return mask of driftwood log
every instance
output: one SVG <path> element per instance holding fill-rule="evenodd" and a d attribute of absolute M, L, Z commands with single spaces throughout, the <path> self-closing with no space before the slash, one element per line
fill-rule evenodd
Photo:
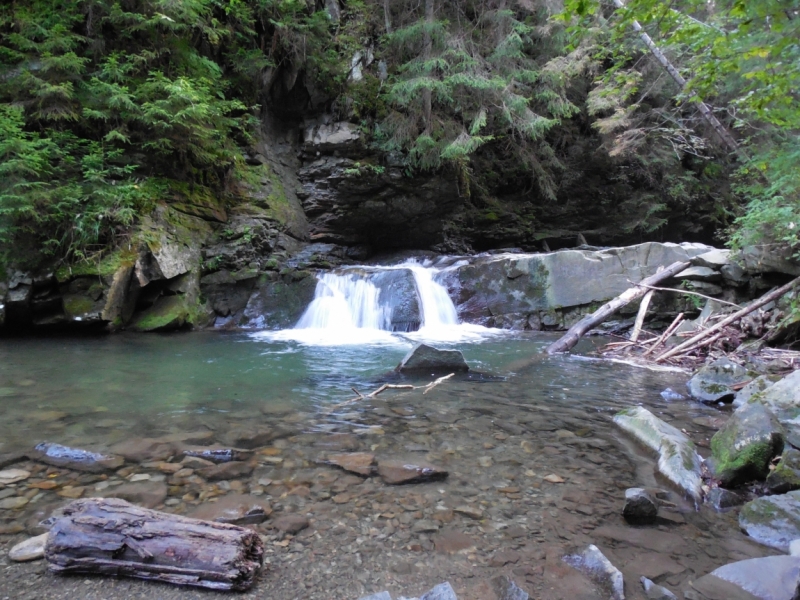
<path fill-rule="evenodd" d="M 63 516 L 57 520 L 50 531 L 45 551 L 50 570 L 57 573 L 87 573 L 129 577 L 218 590 L 245 590 L 251 587 L 263 562 L 263 544 L 257 533 L 237 526 L 189 518 L 141 508 L 119 499 L 104 498 L 76 500 L 63 509 Z"/>
<path fill-rule="evenodd" d="M 568 351 L 577 344 L 581 337 L 589 330 L 604 321 L 618 310 L 632 301 L 648 293 L 648 286 L 653 286 L 675 275 L 690 266 L 691 262 L 676 262 L 671 265 L 646 278 L 636 285 L 602 306 L 598 310 L 582 319 L 570 328 L 564 336 L 546 348 L 548 354 Z"/>

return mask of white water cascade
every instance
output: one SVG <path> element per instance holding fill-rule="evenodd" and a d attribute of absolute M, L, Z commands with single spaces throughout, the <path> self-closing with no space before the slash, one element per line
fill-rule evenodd
<path fill-rule="evenodd" d="M 435 277 L 439 270 L 434 267 L 424 266 L 413 260 L 395 266 L 358 266 L 317 275 L 318 281 L 314 298 L 293 329 L 274 332 L 260 332 L 258 336 L 278 340 L 292 340 L 315 345 L 338 345 L 372 343 L 403 344 L 403 337 L 422 340 L 453 342 L 485 336 L 492 331 L 476 325 L 460 324 L 456 309 L 445 288 Z M 418 331 L 403 332 L 402 337 L 392 334 L 393 323 L 392 313 L 398 303 L 418 308 Z M 384 278 L 389 271 L 395 272 L 404 270 L 412 275 L 413 286 L 408 277 L 400 277 L 406 284 L 402 288 L 404 296 L 398 300 L 396 288 L 389 292 Z M 388 292 L 382 298 L 382 290 Z"/>

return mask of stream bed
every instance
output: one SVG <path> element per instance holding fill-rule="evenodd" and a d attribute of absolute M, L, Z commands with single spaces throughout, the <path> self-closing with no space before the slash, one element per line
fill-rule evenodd
<path fill-rule="evenodd" d="M 0 456 L 28 450 L 43 441 L 105 452 L 125 444 L 142 447 L 142 457 L 109 474 L 83 473 L 26 460 L 13 466 L 31 471 L 29 479 L 0 488 L 0 498 L 24 498 L 16 508 L 0 510 L 0 598 L 214 598 L 226 595 L 129 580 L 79 576 L 62 578 L 47 573 L 45 562 L 10 564 L 4 551 L 40 530 L 36 524 L 71 498 L 105 495 L 118 486 L 136 486 L 160 510 L 188 515 L 237 495 L 252 495 L 273 511 L 268 520 L 252 526 L 264 535 L 267 564 L 256 587 L 236 598 L 350 600 L 388 589 L 393 597 L 417 595 L 448 580 L 462 599 L 491 600 L 490 578 L 505 573 L 534 598 L 574 600 L 608 598 L 560 560 L 563 555 L 593 542 L 625 574 L 627 598 L 644 598 L 639 579 L 643 575 L 679 594 L 691 581 L 733 560 L 776 554 L 740 533 L 736 513 L 696 507 L 654 475 L 655 458 L 616 429 L 609 417 L 622 408 L 639 404 L 688 433 L 704 455 L 721 413 L 692 400 L 665 400 L 660 393 L 667 388 L 684 392 L 686 373 L 660 372 L 590 358 L 590 350 L 608 339 L 584 339 L 572 355 L 549 357 L 540 352 L 557 334 L 475 330 L 455 343 L 436 343 L 462 350 L 472 371 L 449 379 L 429 391 L 389 389 L 373 398 L 353 400 L 387 383 L 425 385 L 434 376 L 399 376 L 392 371 L 420 335 L 391 334 L 349 345 L 312 344 L 269 334 L 199 332 L 182 334 L 0 339 Z M 213 481 L 169 465 L 183 458 L 148 456 L 147 439 L 178 439 L 189 432 L 187 443 L 244 447 L 252 452 L 247 469 Z M 360 477 L 324 462 L 329 453 L 357 451 L 432 463 L 450 472 L 444 481 L 389 486 L 376 477 Z M 620 517 L 626 487 L 659 487 L 670 492 L 655 525 L 632 527 Z M 284 516 L 295 526 L 274 528 Z"/>

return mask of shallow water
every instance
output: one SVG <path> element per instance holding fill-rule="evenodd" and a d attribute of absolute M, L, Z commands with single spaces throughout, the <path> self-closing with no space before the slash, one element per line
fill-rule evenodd
<path fill-rule="evenodd" d="M 666 402 L 659 393 L 667 387 L 683 392 L 686 373 L 658 372 L 590 358 L 590 350 L 607 340 L 592 338 L 582 341 L 575 354 L 551 357 L 540 353 L 554 335 L 477 331 L 457 344 L 472 368 L 470 375 L 457 375 L 423 395 L 422 391 L 388 390 L 371 399 L 356 400 L 352 387 L 365 395 L 385 382 L 425 385 L 434 376 L 400 377 L 392 370 L 421 335 L 393 335 L 359 345 L 308 345 L 270 334 L 212 333 L 0 340 L 0 454 L 29 449 L 41 440 L 100 450 L 131 438 L 208 429 L 221 444 L 236 428 L 263 426 L 284 432 L 267 453 L 259 453 L 257 471 L 234 485 L 171 483 L 169 511 L 191 513 L 205 490 L 208 498 L 234 491 L 253 493 L 269 500 L 277 514 L 298 512 L 312 516 L 313 527 L 283 546 L 277 533 L 267 555 L 274 569 L 302 569 L 304 574 L 295 587 L 270 575 L 258 586 L 277 598 L 325 598 L 354 598 L 386 588 L 412 596 L 449 577 L 464 598 L 481 598 L 477 576 L 506 572 L 539 598 L 567 598 L 566 586 L 547 567 L 551 549 L 597 543 L 625 573 L 630 597 L 638 598 L 638 575 L 648 574 L 677 591 L 688 581 L 732 560 L 771 553 L 739 534 L 734 513 L 719 514 L 704 506 L 699 512 L 673 489 L 666 519 L 637 539 L 619 517 L 625 487 L 667 485 L 653 475 L 654 458 L 616 431 L 609 417 L 623 407 L 640 403 L 691 435 L 702 452 L 714 429 L 707 426 L 719 411 L 688 400 Z M 326 440 L 340 433 L 353 434 L 357 447 L 383 457 L 413 456 L 441 465 L 451 473 L 448 481 L 390 488 L 376 479 L 360 480 L 318 462 L 329 448 Z M 435 532 L 412 530 L 418 519 L 428 519 L 473 537 L 477 548 L 461 553 L 438 552 Z M 36 510 L 62 500 L 55 490 L 38 492 L 22 510 L 0 510 L 0 524 L 18 521 L 29 527 Z M 58 483 L 85 486 L 90 496 L 97 477 L 52 470 Z M 453 514 L 452 508 L 466 504 L 481 508 L 485 518 L 474 520 Z M 341 557 L 338 568 L 313 560 L 323 550 Z M 501 565 L 493 555 L 512 548 L 521 558 Z M 397 561 L 413 565 L 408 572 L 395 570 Z M 133 472 L 152 472 L 154 467 L 133 465 Z M 641 563 L 643 555 L 669 569 Z M 562 483 L 549 483 L 547 475 L 558 475 Z M 131 469 L 110 479 L 129 476 Z"/>

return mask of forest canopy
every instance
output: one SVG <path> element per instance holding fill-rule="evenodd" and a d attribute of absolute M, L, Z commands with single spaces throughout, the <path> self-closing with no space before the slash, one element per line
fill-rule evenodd
<path fill-rule="evenodd" d="M 457 178 L 461 194 L 479 204 L 511 188 L 542 205 L 558 202 L 562 188 L 578 171 L 570 161 L 570 147 L 589 138 L 640 192 L 618 207 L 630 231 L 656 232 L 674 211 L 704 211 L 735 246 L 758 242 L 800 247 L 800 14 L 797 3 L 774 0 L 704 2 L 684 0 L 674 2 L 569 0 L 562 5 L 541 0 L 349 0 L 15 0 L 0 7 L 0 243 L 4 261 L 12 261 L 19 236 L 35 239 L 39 249 L 59 260 L 84 260 L 123 240 L 134 224 L 177 185 L 197 185 L 235 203 L 235 181 L 243 176 L 244 157 L 258 135 L 260 120 L 275 101 L 267 82 L 303 80 L 321 100 L 306 112 L 324 110 L 360 126 L 374 152 L 401 157 L 407 175 L 447 169 Z M 705 105 L 736 144 L 731 149 L 697 109 Z M 641 40 L 645 32 L 681 78 L 675 80 Z M 354 78 L 354 58 L 368 55 L 371 68 Z"/>

